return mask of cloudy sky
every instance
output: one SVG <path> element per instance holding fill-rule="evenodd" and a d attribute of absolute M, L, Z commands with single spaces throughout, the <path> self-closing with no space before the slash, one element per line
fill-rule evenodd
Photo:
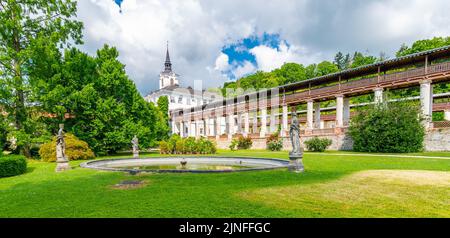
<path fill-rule="evenodd" d="M 79 47 L 92 54 L 105 43 L 115 46 L 120 50 L 120 59 L 126 66 L 127 72 L 135 82 L 140 92 L 144 95 L 158 87 L 158 74 L 163 69 L 166 41 L 169 41 L 169 48 L 174 71 L 180 75 L 180 83 L 184 86 L 193 85 L 194 80 L 202 80 L 204 88 L 218 86 L 226 82 L 259 70 L 268 71 L 281 66 L 284 62 L 294 62 L 308 64 L 332 59 L 336 52 L 341 51 L 345 53 L 359 51 L 377 55 L 382 51 L 392 58 L 402 43 L 410 44 L 416 40 L 438 36 L 450 36 L 450 0 L 331 0 L 327 1 L 309 0 L 176 0 L 79 0 L 78 18 L 84 22 L 84 45 Z"/>

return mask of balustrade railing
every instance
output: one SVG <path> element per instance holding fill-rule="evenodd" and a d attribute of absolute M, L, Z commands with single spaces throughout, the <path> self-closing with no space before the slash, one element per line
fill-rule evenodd
<path fill-rule="evenodd" d="M 352 89 L 369 86 L 377 83 L 377 77 L 373 77 L 371 78 L 367 78 L 359 80 L 352 81 L 345 83 L 341 84 L 341 90 L 347 90 Z"/>
<path fill-rule="evenodd" d="M 427 74 L 430 74 L 443 72 L 450 71 L 450 62 L 444 62 L 439 64 L 428 66 L 427 71 L 428 71 Z"/>
<path fill-rule="evenodd" d="M 450 128 L 450 121 L 436 121 L 434 122 L 433 123 L 433 128 Z"/>

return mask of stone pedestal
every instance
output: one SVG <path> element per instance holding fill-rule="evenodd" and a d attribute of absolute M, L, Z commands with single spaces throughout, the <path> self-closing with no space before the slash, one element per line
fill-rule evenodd
<path fill-rule="evenodd" d="M 58 172 L 67 171 L 65 170 L 70 170 L 71 168 L 67 159 L 68 158 L 63 158 L 65 159 L 59 159 L 55 162 L 57 163 L 55 171 Z"/>
<path fill-rule="evenodd" d="M 304 172 L 304 166 L 302 161 L 303 155 L 304 154 L 297 154 L 289 153 L 289 157 L 290 161 L 289 170 L 294 172 L 299 173 Z"/>

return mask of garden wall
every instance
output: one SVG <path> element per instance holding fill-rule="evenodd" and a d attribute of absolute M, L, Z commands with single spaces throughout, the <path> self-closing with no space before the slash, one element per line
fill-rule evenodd
<path fill-rule="evenodd" d="M 433 129 L 428 131 L 425 137 L 424 142 L 425 151 L 450 151 L 450 128 L 441 128 L 437 129 Z M 346 134 L 329 134 L 325 135 L 317 136 L 320 138 L 327 138 L 332 140 L 332 145 L 327 149 L 332 150 L 342 150 L 347 151 L 352 150 L 353 142 L 350 136 Z M 255 138 L 251 140 L 253 141 L 252 149 L 266 149 L 265 138 Z M 217 141 L 217 147 L 223 149 L 227 149 L 231 142 L 224 138 Z M 289 137 L 283 137 L 283 150 L 291 150 L 291 143 Z M 310 139 L 315 136 L 307 136 L 303 135 L 301 138 L 301 144 L 303 148 L 305 148 L 303 142 Z"/>
<path fill-rule="evenodd" d="M 424 143 L 425 145 L 425 150 L 428 151 L 450 151 L 450 128 L 436 128 L 431 130 L 426 134 Z"/>

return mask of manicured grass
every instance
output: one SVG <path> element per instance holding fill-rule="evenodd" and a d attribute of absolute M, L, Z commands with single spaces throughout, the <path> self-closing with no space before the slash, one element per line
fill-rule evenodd
<path fill-rule="evenodd" d="M 61 173 L 54 173 L 55 164 L 35 161 L 29 161 L 28 172 L 19 176 L 0 179 L 0 217 L 367 217 L 450 217 L 450 188 L 449 184 L 450 160 L 446 159 L 404 158 L 385 156 L 380 157 L 353 155 L 330 155 L 307 153 L 304 158 L 306 172 L 301 174 L 290 173 L 286 170 L 216 174 L 150 174 L 133 176 L 118 172 L 98 171 L 77 167 L 82 161 L 72 161 L 73 170 Z M 287 159 L 287 152 L 247 151 L 224 151 L 220 150 L 218 156 L 249 156 Z M 125 190 L 116 189 L 111 186 L 125 180 L 146 180 L 146 185 L 140 188 Z M 143 157 L 160 156 L 155 153 L 147 153 Z M 117 158 L 130 156 L 118 155 Z"/>

